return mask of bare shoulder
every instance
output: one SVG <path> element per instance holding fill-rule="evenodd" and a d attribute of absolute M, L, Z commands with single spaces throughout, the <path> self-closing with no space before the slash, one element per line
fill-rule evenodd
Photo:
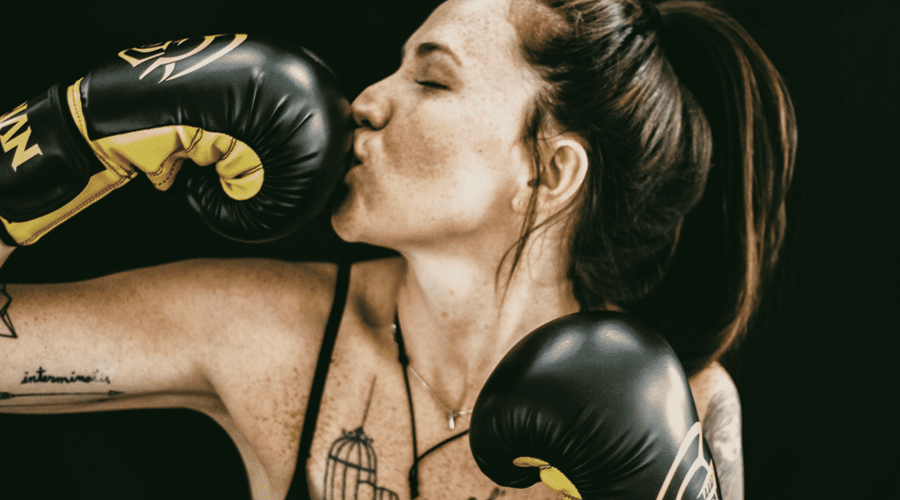
<path fill-rule="evenodd" d="M 704 421 L 711 402 L 718 396 L 721 400 L 722 394 L 731 394 L 737 397 L 737 389 L 731 377 L 722 365 L 717 362 L 715 362 L 706 368 L 692 376 L 689 380 L 690 385 L 701 421 Z"/>
<path fill-rule="evenodd" d="M 259 292 L 269 289 L 278 294 L 290 289 L 294 289 L 300 292 L 317 292 L 330 287 L 336 273 L 336 265 L 329 263 L 303 262 L 290 262 L 268 259 L 194 259 L 128 272 L 132 273 L 146 273 L 153 276 L 160 286 L 169 286 L 177 284 L 187 290 L 197 287 L 202 287 L 209 291 L 213 288 L 225 288 L 244 287 Z"/>
<path fill-rule="evenodd" d="M 303 387 L 312 374 L 324 329 L 334 296 L 336 265 L 326 263 L 296 263 L 265 259 L 199 259 L 175 263 L 139 271 L 128 279 L 141 283 L 138 298 L 155 315 L 157 324 L 174 323 L 191 339 L 192 358 L 214 390 L 232 411 L 247 406 L 246 400 L 285 396 L 282 392 L 297 385 Z"/>
<path fill-rule="evenodd" d="M 186 301 L 198 301 L 193 316 L 197 328 L 203 330 L 201 343 L 206 349 L 196 357 L 205 377 L 224 406 L 228 421 L 233 423 L 230 433 L 246 440 L 254 458 L 266 472 L 266 476 L 279 491 L 288 485 L 295 461 L 309 393 L 325 329 L 334 299 L 337 265 L 328 263 L 292 263 L 276 261 L 248 259 L 244 260 L 199 260 L 171 266 L 163 272 L 171 275 L 171 280 L 189 289 L 196 287 L 195 293 L 177 292 Z M 168 278 L 163 276 L 159 281 L 164 283 Z"/>
<path fill-rule="evenodd" d="M 203 362 L 215 391 L 223 402 L 238 433 L 246 438 L 263 467 L 276 492 L 287 492 L 295 465 L 311 387 L 326 327 L 335 299 L 338 268 L 335 264 L 292 264 L 249 261 L 227 262 L 222 269 L 202 270 L 201 277 L 215 282 L 203 288 L 224 296 L 242 295 L 240 304 L 229 298 L 228 322 L 222 323 L 224 330 Z M 340 345 L 359 345 L 353 338 L 371 342 L 371 325 L 392 318 L 393 284 L 396 280 L 397 262 L 381 260 L 356 263 L 350 268 L 350 282 L 340 327 L 341 339 L 333 357 L 339 357 Z M 353 368 L 352 363 L 328 373 L 331 380 Z M 203 267 L 219 265 L 213 262 L 192 264 Z"/>
<path fill-rule="evenodd" d="M 174 315 L 183 314 L 194 319 L 199 330 L 202 323 L 209 326 L 219 340 L 228 328 L 224 323 L 235 325 L 256 325 L 244 334 L 258 333 L 280 324 L 298 326 L 323 324 L 332 300 L 336 266 L 325 263 L 294 263 L 263 259 L 196 259 L 132 272 L 131 280 L 141 283 L 139 293 L 145 300 L 155 302 L 160 309 Z"/>
<path fill-rule="evenodd" d="M 724 500 L 742 500 L 744 487 L 742 445 L 742 428 L 740 399 L 734 382 L 725 369 L 717 362 L 690 378 L 690 384 L 701 420 L 705 437 L 710 447 L 715 461 Z"/>

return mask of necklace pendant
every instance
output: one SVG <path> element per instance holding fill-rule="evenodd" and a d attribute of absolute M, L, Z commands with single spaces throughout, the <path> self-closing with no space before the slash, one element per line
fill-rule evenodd
<path fill-rule="evenodd" d="M 456 413 L 451 411 L 448 415 L 448 423 L 450 431 L 455 429 L 455 423 Z"/>

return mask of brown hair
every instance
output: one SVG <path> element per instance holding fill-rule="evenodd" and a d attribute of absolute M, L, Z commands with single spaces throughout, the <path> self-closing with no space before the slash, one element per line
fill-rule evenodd
<path fill-rule="evenodd" d="M 512 12 L 524 57 L 546 83 L 534 102 L 525 127 L 525 140 L 535 159 L 535 176 L 540 179 L 540 136 L 551 128 L 578 135 L 586 142 L 590 168 L 576 202 L 557 216 L 570 212 L 569 273 L 575 296 L 585 310 L 614 304 L 656 325 L 669 340 L 690 375 L 717 359 L 742 334 L 759 302 L 762 285 L 775 266 L 786 228 L 785 201 L 792 174 L 796 143 L 794 110 L 783 80 L 760 48 L 734 19 L 703 2 L 675 0 L 655 6 L 647 0 L 515 0 Z M 514 270 L 529 235 L 535 230 L 536 186 L 512 263 Z"/>

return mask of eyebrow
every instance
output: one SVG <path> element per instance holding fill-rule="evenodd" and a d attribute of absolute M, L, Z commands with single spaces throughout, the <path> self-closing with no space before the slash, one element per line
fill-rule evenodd
<path fill-rule="evenodd" d="M 418 57 L 424 57 L 432 53 L 439 52 L 447 55 L 459 66 L 463 66 L 458 56 L 448 46 L 435 42 L 425 42 L 417 45 L 415 52 Z M 406 46 L 404 45 L 401 49 L 401 58 L 405 57 L 406 51 Z"/>

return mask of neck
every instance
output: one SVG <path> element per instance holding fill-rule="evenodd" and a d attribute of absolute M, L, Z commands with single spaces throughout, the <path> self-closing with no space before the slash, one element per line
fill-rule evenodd
<path fill-rule="evenodd" d="M 399 291 L 398 314 L 410 363 L 439 399 L 453 410 L 470 410 L 482 385 L 498 362 L 518 341 L 538 326 L 560 316 L 579 310 L 560 262 L 552 262 L 544 252 L 541 259 L 531 258 L 534 252 L 527 248 L 514 275 L 508 284 L 509 264 L 496 273 L 502 255 L 490 260 L 482 256 L 423 251 L 404 253 L 407 263 L 406 274 Z"/>

